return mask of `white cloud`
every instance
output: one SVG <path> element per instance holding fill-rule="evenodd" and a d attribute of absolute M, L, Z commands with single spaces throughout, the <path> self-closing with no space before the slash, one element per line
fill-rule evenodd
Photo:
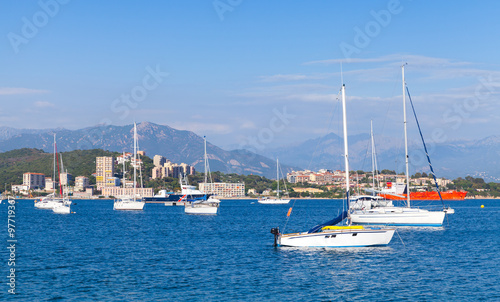
<path fill-rule="evenodd" d="M 51 108 L 55 107 L 55 104 L 45 101 L 38 101 L 34 103 L 35 107 L 42 108 Z"/>
<path fill-rule="evenodd" d="M 0 95 L 10 95 L 29 94 L 40 94 L 47 93 L 50 91 L 45 90 L 31 89 L 27 88 L 11 87 L 0 87 Z"/>
<path fill-rule="evenodd" d="M 191 122 L 187 123 L 181 122 L 176 122 L 168 125 L 176 129 L 188 130 L 201 135 L 212 133 L 217 134 L 227 134 L 232 133 L 233 128 L 229 125 L 224 124 L 208 123 L 195 123 Z"/>

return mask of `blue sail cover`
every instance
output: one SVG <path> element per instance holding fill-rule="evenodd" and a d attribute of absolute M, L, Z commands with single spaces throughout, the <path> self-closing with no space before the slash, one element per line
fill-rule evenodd
<path fill-rule="evenodd" d="M 322 228 L 326 226 L 333 225 L 335 225 L 339 223 L 349 216 L 347 211 L 344 211 L 336 218 L 332 220 L 326 222 L 322 224 L 316 226 L 309 230 L 308 233 L 313 233 L 318 232 Z"/>

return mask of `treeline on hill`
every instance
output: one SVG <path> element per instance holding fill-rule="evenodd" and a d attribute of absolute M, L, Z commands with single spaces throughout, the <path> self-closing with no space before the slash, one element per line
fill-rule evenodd
<path fill-rule="evenodd" d="M 54 169 L 53 158 L 53 153 L 47 153 L 39 149 L 24 148 L 22 149 L 14 150 L 3 153 L 0 153 L 0 184 L 3 184 L 1 189 L 3 192 L 3 185 L 18 184 L 23 184 L 23 174 L 27 172 L 42 173 L 51 178 Z M 116 156 L 120 153 L 107 151 L 97 149 L 91 150 L 78 150 L 67 152 L 61 152 L 59 155 L 63 162 L 65 171 L 67 170 L 73 177 L 80 176 L 88 176 L 95 184 L 95 178 L 91 177 L 95 170 L 95 158 L 101 156 Z M 62 169 L 60 165 L 58 169 Z"/>

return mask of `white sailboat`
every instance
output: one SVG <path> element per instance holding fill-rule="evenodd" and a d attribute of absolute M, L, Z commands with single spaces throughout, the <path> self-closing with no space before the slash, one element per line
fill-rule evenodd
<path fill-rule="evenodd" d="M 199 198 L 193 198 L 188 192 L 182 197 L 186 199 L 185 206 L 185 213 L 187 214 L 216 215 L 220 204 L 220 200 L 211 195 L 205 192 L 204 196 Z M 204 166 L 205 170 L 204 181 L 206 185 L 208 180 L 208 175 L 210 175 L 210 171 L 209 166 L 207 154 L 207 145 L 206 138 L 204 135 Z M 212 184 L 211 175 L 210 177 L 210 181 Z M 184 187 L 183 192 L 184 194 Z"/>
<path fill-rule="evenodd" d="M 362 226 L 356 226 L 350 225 L 349 211 L 344 211 L 340 216 L 332 220 L 314 227 L 306 232 L 285 234 L 281 234 L 278 227 L 271 229 L 271 233 L 274 234 L 275 245 L 280 246 L 307 247 L 331 247 L 335 248 L 348 247 L 383 246 L 389 244 L 394 234 L 395 229 L 389 228 L 366 228 Z M 348 206 L 350 198 L 349 190 L 350 189 L 349 176 L 348 147 L 347 134 L 346 110 L 345 93 L 345 85 L 342 85 L 343 124 L 344 140 L 345 161 L 346 201 Z M 339 226 L 335 225 L 347 218 L 349 225 Z"/>
<path fill-rule="evenodd" d="M 408 148 L 407 129 L 406 106 L 406 85 L 404 75 L 404 65 L 402 65 L 403 106 L 405 143 L 405 154 L 406 176 L 407 195 L 406 206 L 402 207 L 387 206 L 375 207 L 366 207 L 361 209 L 351 208 L 351 218 L 353 223 L 362 224 L 375 224 L 405 226 L 430 226 L 434 227 L 438 226 L 442 226 L 445 214 L 445 211 L 430 211 L 425 209 L 413 208 L 411 206 L 409 187 L 410 182 L 409 175 L 409 163 Z"/>
<path fill-rule="evenodd" d="M 376 207 L 392 207 L 393 203 L 392 201 L 376 195 L 377 190 L 376 184 L 377 172 L 378 170 L 376 157 L 375 146 L 373 131 L 373 124 L 371 120 L 371 142 L 372 168 L 372 189 L 365 189 L 365 191 L 373 193 L 370 195 L 360 195 L 352 196 L 350 202 L 350 209 L 357 209 L 355 210 L 364 209 L 368 209 Z"/>
<path fill-rule="evenodd" d="M 71 213 L 70 209 L 71 201 L 67 194 L 67 190 L 63 193 L 61 183 L 60 188 L 59 196 L 54 187 L 54 192 L 44 197 L 39 200 L 35 200 L 34 206 L 39 209 L 52 209 L 56 213 Z M 54 148 L 53 171 L 53 183 L 55 183 L 56 177 L 56 163 L 58 163 L 57 159 L 57 155 L 56 134 L 54 134 Z M 61 182 L 61 177 L 59 173 L 59 182 Z"/>
<path fill-rule="evenodd" d="M 290 199 L 280 198 L 280 191 L 279 187 L 280 179 L 279 171 L 279 167 L 278 158 L 277 161 L 277 197 L 275 198 L 270 198 L 266 197 L 260 198 L 258 199 L 258 203 L 263 204 L 288 204 L 290 201 Z M 286 183 L 285 185 L 285 192 L 286 190 Z"/>
<path fill-rule="evenodd" d="M 137 167 L 137 127 L 134 121 L 134 145 L 133 166 L 134 170 L 133 183 L 133 196 L 122 196 L 114 201 L 113 210 L 143 210 L 145 203 L 140 196 L 137 196 L 136 187 L 137 189 L 137 177 L 136 173 Z M 123 185 L 125 186 L 125 181 Z"/>

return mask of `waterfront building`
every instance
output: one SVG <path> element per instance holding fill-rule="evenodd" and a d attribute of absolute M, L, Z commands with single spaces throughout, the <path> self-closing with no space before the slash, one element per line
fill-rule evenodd
<path fill-rule="evenodd" d="M 109 187 L 106 187 L 102 188 L 102 195 L 106 197 L 110 197 L 111 196 L 115 197 L 122 196 L 133 196 L 134 192 L 134 188 Z M 138 196 L 145 197 L 152 197 L 154 193 L 154 192 L 153 188 L 136 188 L 136 193 Z"/>
<path fill-rule="evenodd" d="M 73 177 L 70 173 L 65 172 L 60 174 L 60 181 L 61 185 L 69 185 L 70 181 L 74 178 Z"/>
<path fill-rule="evenodd" d="M 41 173 L 34 173 L 28 172 L 23 174 L 23 185 L 27 187 L 28 190 L 44 188 L 45 186 L 45 175 Z"/>
<path fill-rule="evenodd" d="M 213 194 L 219 197 L 223 198 L 238 197 L 245 197 L 245 183 L 200 183 L 199 186 L 200 191 L 204 192 L 208 194 Z"/>
<path fill-rule="evenodd" d="M 96 186 L 97 190 L 101 190 L 102 188 L 106 186 L 106 179 L 109 177 L 113 177 L 115 172 L 114 162 L 114 158 L 112 157 L 97 157 L 96 160 Z"/>
<path fill-rule="evenodd" d="M 79 176 L 75 178 L 75 190 L 79 191 L 83 191 L 88 187 L 90 186 L 89 178 L 88 178 L 84 176 Z"/>
<path fill-rule="evenodd" d="M 109 177 L 107 178 L 106 179 L 106 187 L 119 187 L 121 182 L 120 178 L 116 177 Z"/>
<path fill-rule="evenodd" d="M 46 177 L 45 180 L 45 190 L 47 191 L 51 191 L 55 190 L 58 186 L 58 183 L 53 181 L 52 177 Z"/>

